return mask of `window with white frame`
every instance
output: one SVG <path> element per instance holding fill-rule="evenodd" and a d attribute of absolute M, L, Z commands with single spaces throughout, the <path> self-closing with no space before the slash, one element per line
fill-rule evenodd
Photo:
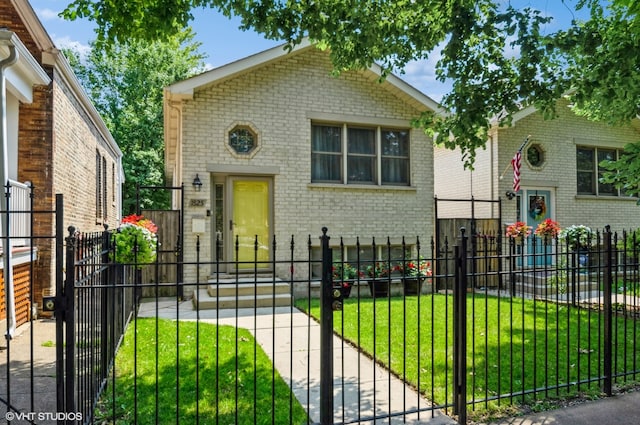
<path fill-rule="evenodd" d="M 622 151 L 614 148 L 586 147 L 577 147 L 576 166 L 577 164 L 577 195 L 621 196 L 623 194 L 611 184 L 600 183 L 600 179 L 605 171 L 599 164 L 605 160 L 617 160 Z"/>
<path fill-rule="evenodd" d="M 312 161 L 311 182 L 345 184 L 384 185 L 393 185 L 406 186 L 410 184 L 410 143 L 409 130 L 367 126 L 326 124 L 312 124 L 311 135 L 311 157 Z"/>

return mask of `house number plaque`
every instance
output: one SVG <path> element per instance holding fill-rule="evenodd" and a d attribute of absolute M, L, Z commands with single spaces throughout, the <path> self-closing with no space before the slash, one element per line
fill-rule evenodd
<path fill-rule="evenodd" d="M 206 200 L 204 199 L 191 199 L 190 202 L 190 206 L 193 207 L 204 207 L 206 203 Z"/>

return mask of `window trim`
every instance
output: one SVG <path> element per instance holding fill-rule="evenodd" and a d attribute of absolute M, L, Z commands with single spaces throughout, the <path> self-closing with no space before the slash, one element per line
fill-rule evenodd
<path fill-rule="evenodd" d="M 314 154 L 328 154 L 330 152 L 314 151 L 311 139 L 314 126 L 320 126 L 341 127 L 341 139 L 340 160 L 341 172 L 340 181 L 313 179 L 313 160 L 310 161 L 311 169 L 309 173 L 311 185 L 346 186 L 352 188 L 360 186 L 362 187 L 387 188 L 412 188 L 411 169 L 411 141 L 412 129 L 409 127 L 404 127 L 392 125 L 376 124 L 362 124 L 347 122 L 339 122 L 311 121 L 310 126 L 310 156 L 312 160 Z M 349 154 L 348 149 L 348 140 L 349 129 L 368 129 L 374 131 L 375 143 L 375 155 L 355 154 Z M 349 155 L 360 157 L 375 156 L 375 168 L 373 172 L 374 181 L 370 183 L 363 181 L 350 181 L 348 175 Z M 383 155 L 382 144 L 382 133 L 385 131 L 403 131 L 407 133 L 407 156 Z M 384 182 L 383 177 L 382 166 L 383 158 L 398 158 L 406 160 L 406 171 L 407 179 L 406 183 Z"/>
<path fill-rule="evenodd" d="M 251 122 L 247 121 L 235 121 L 224 130 L 224 145 L 227 151 L 235 158 L 248 160 L 254 158 L 261 149 L 262 147 L 262 135 L 258 128 Z M 237 130 L 245 130 L 252 134 L 255 143 L 252 149 L 247 152 L 240 153 L 236 151 L 234 147 L 231 146 L 230 141 L 231 133 Z"/>
<path fill-rule="evenodd" d="M 622 190 L 614 187 L 614 193 L 605 193 L 601 194 L 599 189 L 601 184 L 599 181 L 602 169 L 599 165 L 600 161 L 598 158 L 599 154 L 599 150 L 614 151 L 615 153 L 615 160 L 618 160 L 623 152 L 622 148 L 605 145 L 598 146 L 590 144 L 576 144 L 576 155 L 575 159 L 576 163 L 576 196 L 581 197 L 591 197 L 606 198 L 610 199 L 615 198 L 628 198 L 630 197 L 622 193 Z M 578 169 L 578 160 L 577 156 L 579 150 L 589 150 L 593 152 L 593 167 L 590 172 L 592 176 L 591 184 L 594 189 L 593 192 L 583 192 L 579 191 L 578 178 L 578 172 L 586 172 L 588 171 Z"/>

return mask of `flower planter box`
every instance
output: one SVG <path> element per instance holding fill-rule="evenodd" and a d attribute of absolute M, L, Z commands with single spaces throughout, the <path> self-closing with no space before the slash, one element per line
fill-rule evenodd
<path fill-rule="evenodd" d="M 422 285 L 425 279 L 424 277 L 406 277 L 401 279 L 403 284 L 404 295 L 409 296 L 414 296 L 419 294 L 422 290 Z"/>
<path fill-rule="evenodd" d="M 389 278 L 380 278 L 378 279 L 370 279 L 367 281 L 371 295 L 371 296 L 375 298 L 388 297 L 389 295 Z"/>

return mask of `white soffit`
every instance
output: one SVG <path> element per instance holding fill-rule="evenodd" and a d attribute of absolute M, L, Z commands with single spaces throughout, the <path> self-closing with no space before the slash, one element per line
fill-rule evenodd
<path fill-rule="evenodd" d="M 14 46 L 17 54 L 18 58 L 16 63 L 6 68 L 4 72 L 7 84 L 7 89 L 21 101 L 25 103 L 31 103 L 33 100 L 32 89 L 34 85 L 46 85 L 50 83 L 50 79 L 44 70 L 35 59 L 16 35 L 12 32 L 5 29 L 0 29 L 0 60 L 9 57 L 10 53 L 10 46 Z"/>

